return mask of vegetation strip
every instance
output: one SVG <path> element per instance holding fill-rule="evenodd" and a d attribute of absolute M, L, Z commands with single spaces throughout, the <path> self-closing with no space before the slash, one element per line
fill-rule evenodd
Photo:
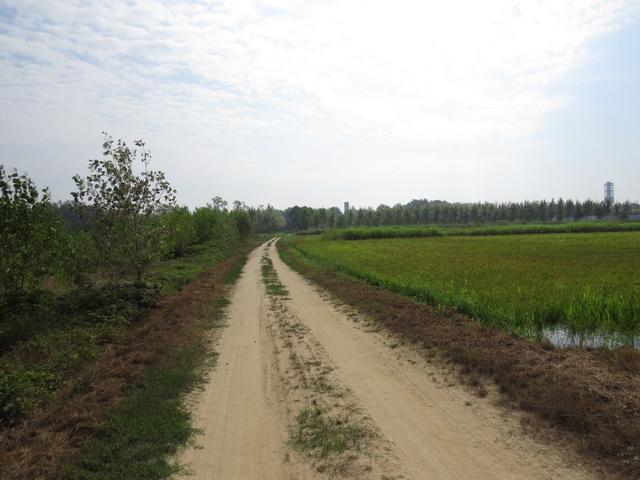
<path fill-rule="evenodd" d="M 321 234 L 324 240 L 358 240 L 392 238 L 440 237 L 447 236 L 483 236 L 573 233 L 620 232 L 640 231 L 640 222 L 602 221 L 581 221 L 575 222 L 552 224 L 474 225 L 466 226 L 394 226 L 372 227 L 358 227 L 321 231 L 300 232 L 308 235 Z"/>
<path fill-rule="evenodd" d="M 78 458 L 70 468 L 67 475 L 71 479 L 84 480 L 112 478 L 160 479 L 181 471 L 181 466 L 169 461 L 178 448 L 185 445 L 195 432 L 191 424 L 191 415 L 184 403 L 185 394 L 204 383 L 207 370 L 214 366 L 217 356 L 209 340 L 196 330 L 191 334 L 187 344 L 171 348 L 154 364 L 147 369 L 135 387 L 133 393 L 122 405 L 109 415 L 106 423 L 100 427 L 99 434 L 83 447 Z M 228 301 L 225 296 L 217 295 L 207 308 L 200 325 L 205 331 L 221 326 L 225 307 Z M 222 281 L 226 284 L 235 283 L 246 260 L 245 256 L 231 266 Z"/>
<path fill-rule="evenodd" d="M 225 242 L 212 242 L 191 246 L 184 256 L 167 260 L 155 266 L 149 276 L 150 284 L 159 286 L 135 285 L 129 282 L 110 282 L 70 289 L 58 295 L 44 291 L 33 294 L 17 303 L 0 307 L 4 319 L 0 333 L 0 343 L 6 351 L 0 353 L 0 424 L 6 427 L 18 422 L 37 408 L 44 408 L 65 384 L 110 345 L 118 343 L 140 320 L 157 301 L 159 296 L 174 293 L 199 276 L 202 272 L 227 258 L 239 242 L 229 239 Z"/>
<path fill-rule="evenodd" d="M 98 356 L 76 381 L 69 382 L 47 408 L 35 413 L 19 426 L 3 431 L 0 444 L 0 462 L 3 466 L 2 474 L 12 478 L 123 478 L 123 472 L 137 464 L 135 478 L 161 478 L 166 472 L 175 470 L 176 466 L 168 463 L 167 456 L 189 437 L 191 430 L 186 412 L 181 405 L 181 396 L 199 382 L 198 367 L 211 355 L 203 340 L 203 326 L 211 325 L 224 301 L 228 283 L 235 281 L 246 258 L 247 247 L 243 247 L 243 253 L 236 254 L 205 273 L 178 293 L 165 298 L 139 325 L 132 329 L 118 342 Z M 157 405 L 157 410 L 149 409 L 149 405 Z"/>
<path fill-rule="evenodd" d="M 351 305 L 402 339 L 420 346 L 427 357 L 437 357 L 458 366 L 464 381 L 481 392 L 481 382 L 484 377 L 495 382 L 506 404 L 533 414 L 544 423 L 555 427 L 574 441 L 577 449 L 588 459 L 595 459 L 622 478 L 637 478 L 640 474 L 640 353 L 625 347 L 613 350 L 556 349 L 548 343 L 529 341 L 498 330 L 485 327 L 464 316 L 447 309 L 428 306 L 358 280 L 325 267 L 304 256 L 287 241 L 277 243 L 282 258 L 293 268 L 333 294 L 336 298 Z"/>

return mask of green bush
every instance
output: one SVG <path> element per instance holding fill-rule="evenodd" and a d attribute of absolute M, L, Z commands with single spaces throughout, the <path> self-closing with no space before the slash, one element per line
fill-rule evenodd
<path fill-rule="evenodd" d="M 187 253 L 188 249 L 196 240 L 196 231 L 194 218 L 187 207 L 183 206 L 181 207 L 175 207 L 162 215 L 162 219 L 167 231 L 167 236 L 163 254 L 167 257 L 179 257 L 183 256 Z"/>
<path fill-rule="evenodd" d="M 215 238 L 220 238 L 225 236 L 229 229 L 227 218 L 229 212 L 209 206 L 196 208 L 193 214 L 193 218 L 196 238 L 196 243 L 204 243 Z"/>
<path fill-rule="evenodd" d="M 10 425 L 14 423 L 30 408 L 34 398 L 46 398 L 57 388 L 59 381 L 56 375 L 46 369 L 33 368 L 19 371 L 4 371 L 0 370 L 0 425 Z"/>
<path fill-rule="evenodd" d="M 0 299 L 35 290 L 39 287 L 43 278 L 59 270 L 68 251 L 68 236 L 62 219 L 50 202 L 50 196 L 46 189 L 39 191 L 32 180 L 26 174 L 20 175 L 15 171 L 7 175 L 0 164 L 0 252 Z"/>
<path fill-rule="evenodd" d="M 236 228 L 239 235 L 242 240 L 247 240 L 253 232 L 253 226 L 251 218 L 248 212 L 244 210 L 237 210 L 232 213 Z"/>
<path fill-rule="evenodd" d="M 74 285 L 82 287 L 90 284 L 89 274 L 96 271 L 99 261 L 99 252 L 94 238 L 91 233 L 84 231 L 75 231 L 69 235 L 69 250 L 62 272 L 67 279 L 71 280 Z"/>

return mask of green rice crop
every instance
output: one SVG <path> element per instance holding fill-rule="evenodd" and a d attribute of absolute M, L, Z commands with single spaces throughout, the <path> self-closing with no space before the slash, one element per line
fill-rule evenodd
<path fill-rule="evenodd" d="M 554 233 L 572 233 L 621 232 L 640 231 L 640 222 L 602 221 L 582 221 L 558 224 L 529 224 L 460 226 L 456 227 L 448 226 L 393 226 L 371 227 L 357 227 L 325 231 L 322 239 L 331 240 L 358 240 L 388 238 L 405 238 L 455 236 L 475 236 L 518 235 Z"/>
<path fill-rule="evenodd" d="M 577 234 L 478 236 L 452 236 L 354 241 L 325 241 L 318 237 L 291 237 L 285 240 L 304 256 L 316 263 L 433 305 L 446 305 L 485 322 L 525 334 L 540 332 L 546 327 L 561 325 L 576 333 L 618 333 L 634 335 L 640 334 L 640 232 L 578 233 Z"/>

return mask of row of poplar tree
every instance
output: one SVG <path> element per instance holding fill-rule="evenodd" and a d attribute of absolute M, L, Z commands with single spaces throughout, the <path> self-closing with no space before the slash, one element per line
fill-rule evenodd
<path fill-rule="evenodd" d="M 617 203 L 600 202 L 591 200 L 580 201 L 559 199 L 553 200 L 495 203 L 452 203 L 444 201 L 422 199 L 392 206 L 380 205 L 376 208 L 352 208 L 345 212 L 336 207 L 331 208 L 291 207 L 283 212 L 287 228 L 293 230 L 323 229 L 362 226 L 417 225 L 425 224 L 434 225 L 454 225 L 508 223 L 542 223 L 605 219 L 626 220 L 639 212 L 638 206 L 629 202 Z"/>

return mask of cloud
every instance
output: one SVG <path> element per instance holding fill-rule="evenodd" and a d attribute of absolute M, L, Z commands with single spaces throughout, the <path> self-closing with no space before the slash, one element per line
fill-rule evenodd
<path fill-rule="evenodd" d="M 354 133 L 369 131 L 374 137 L 382 134 L 428 140 L 464 140 L 494 135 L 523 135 L 534 129 L 541 115 L 561 105 L 563 100 L 546 94 L 545 88 L 583 61 L 588 41 L 619 26 L 628 7 L 624 2 L 593 0 L 534 2 L 497 1 L 491 2 L 390 2 L 369 0 L 307 2 L 298 1 L 194 3 L 150 1 L 83 3 L 73 6 L 67 1 L 27 2 L 21 0 L 4 6 L 2 11 L 13 12 L 2 38 L 2 88 L 17 108 L 32 109 L 45 91 L 50 98 L 45 102 L 59 112 L 75 102 L 93 109 L 110 109 L 103 100 L 123 102 L 111 109 L 131 113 L 148 109 L 156 115 L 151 123 L 166 124 L 166 117 L 189 113 L 213 126 L 265 128 L 265 121 L 259 111 L 328 123 Z"/>
<path fill-rule="evenodd" d="M 418 145 L 442 142 L 485 142 L 491 138 L 521 138 L 533 133 L 545 115 L 571 100 L 551 94 L 553 85 L 586 60 L 591 42 L 623 26 L 635 3 L 615 0 L 529 1 L 499 0 L 482 2 L 453 0 L 448 2 L 357 0 L 288 0 L 156 1 L 146 0 L 85 2 L 18 0 L 0 1 L 0 109 L 10 113 L 1 119 L 0 143 L 71 143 L 80 136 L 108 128 L 115 134 L 148 136 L 185 142 L 203 152 L 212 145 L 225 149 L 230 158 L 256 158 L 258 148 L 292 140 L 292 135 L 312 139 L 306 148 L 343 136 L 369 143 Z"/>

